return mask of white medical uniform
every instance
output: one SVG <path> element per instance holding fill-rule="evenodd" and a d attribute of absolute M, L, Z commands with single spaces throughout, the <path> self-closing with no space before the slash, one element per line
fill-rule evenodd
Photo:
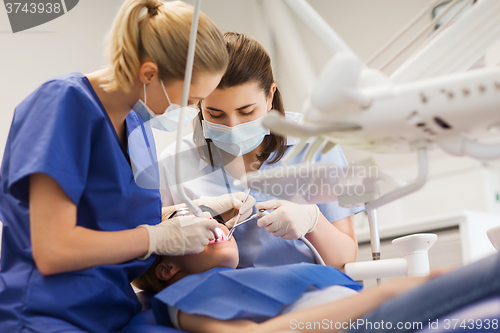
<path fill-rule="evenodd" d="M 285 240 L 280 237 L 276 237 L 267 232 L 265 228 L 258 228 L 256 221 L 251 221 L 235 229 L 234 236 L 238 244 L 240 258 L 239 267 L 254 267 L 271 266 L 304 262 L 315 263 L 314 256 L 307 246 L 300 240 Z M 202 196 L 219 196 L 224 194 L 245 191 L 245 189 L 233 185 L 235 178 L 221 168 L 215 168 L 199 157 L 196 147 L 193 140 L 193 135 L 189 134 L 183 138 L 180 156 L 181 160 L 183 185 L 186 193 L 191 199 L 196 199 Z M 175 177 L 175 165 L 174 165 L 176 145 L 175 143 L 165 149 L 160 156 L 161 180 L 166 186 L 161 190 L 163 207 L 182 203 L 178 195 Z M 337 201 L 317 205 L 327 220 L 333 222 L 347 217 L 363 210 L 362 207 L 343 208 L 339 206 Z M 341 149 L 338 145 L 323 156 L 319 151 L 314 158 L 314 162 L 329 162 L 341 167 L 348 164 Z M 278 198 L 252 190 L 250 193 L 258 203 Z M 298 122 L 302 122 L 302 113 L 286 112 L 286 119 Z M 290 161 L 288 165 L 298 164 L 303 162 L 307 146 L 304 150 Z M 264 162 L 259 170 L 269 169 L 281 165 L 278 163 L 270 165 Z M 287 150 L 299 141 L 292 138 L 287 138 Z"/>

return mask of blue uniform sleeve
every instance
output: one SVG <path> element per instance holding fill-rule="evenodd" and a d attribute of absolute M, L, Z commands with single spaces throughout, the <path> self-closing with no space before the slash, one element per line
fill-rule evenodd
<path fill-rule="evenodd" d="M 331 222 L 337 221 L 341 219 L 345 218 L 351 215 L 356 214 L 364 210 L 364 206 L 356 206 L 348 208 L 340 207 L 337 201 L 333 202 L 318 204 L 318 207 L 327 220 Z M 322 155 L 319 151 L 316 156 L 316 162 L 329 162 L 336 165 L 341 167 L 349 165 L 339 145 L 337 145 L 326 154 Z"/>
<path fill-rule="evenodd" d="M 10 143 L 10 157 L 8 161 L 8 187 L 13 196 L 23 201 L 29 201 L 29 175 L 36 173 L 44 173 L 56 181 L 74 203 L 78 204 L 84 189 L 88 173 L 92 134 L 91 117 L 92 106 L 84 91 L 76 85 L 62 80 L 54 80 L 44 84 L 24 100 L 16 109 L 9 137 Z"/>

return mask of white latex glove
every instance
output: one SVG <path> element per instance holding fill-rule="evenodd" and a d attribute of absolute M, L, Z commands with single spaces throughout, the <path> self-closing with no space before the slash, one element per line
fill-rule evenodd
<path fill-rule="evenodd" d="M 160 255 L 178 255 L 191 254 L 203 252 L 204 246 L 208 244 L 210 239 L 214 236 L 211 230 L 218 226 L 218 222 L 213 219 L 197 217 L 193 215 L 170 218 L 157 225 L 140 225 L 148 230 L 149 238 L 149 249 L 147 254 L 139 259 L 144 260 L 148 258 L 153 253 Z"/>
<path fill-rule="evenodd" d="M 243 220 L 250 216 L 253 210 L 253 206 L 255 205 L 256 201 L 250 194 L 244 204 L 243 202 L 247 194 L 243 192 L 238 192 L 233 194 L 227 194 L 216 197 L 209 197 L 203 196 L 198 200 L 197 204 L 207 206 L 213 209 L 220 214 L 224 213 L 232 209 L 238 210 L 241 215 L 239 221 Z M 236 219 L 236 216 L 225 223 L 226 227 L 230 228 L 233 226 Z"/>
<path fill-rule="evenodd" d="M 259 227 L 266 227 L 267 231 L 275 236 L 288 240 L 297 239 L 314 230 L 319 219 L 320 213 L 319 208 L 315 205 L 298 204 L 284 200 L 269 200 L 269 201 L 258 203 L 256 206 L 257 209 L 275 209 L 274 211 L 258 220 L 257 223 Z"/>

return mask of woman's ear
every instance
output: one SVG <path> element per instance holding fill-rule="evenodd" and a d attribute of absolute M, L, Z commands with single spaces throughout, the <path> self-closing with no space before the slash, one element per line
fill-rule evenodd
<path fill-rule="evenodd" d="M 160 263 L 156 268 L 156 274 L 157 278 L 163 281 L 168 282 L 180 271 L 182 270 L 180 266 L 168 260 L 162 260 Z"/>
<path fill-rule="evenodd" d="M 158 68 L 156 64 L 154 62 L 150 61 L 145 61 L 147 62 L 142 63 L 139 72 L 139 79 L 143 84 L 147 84 L 151 83 L 153 79 L 158 72 Z"/>
<path fill-rule="evenodd" d="M 267 111 L 270 111 L 272 108 L 272 104 L 275 92 L 277 87 L 276 83 L 272 83 L 271 88 L 269 92 L 268 99 Z"/>

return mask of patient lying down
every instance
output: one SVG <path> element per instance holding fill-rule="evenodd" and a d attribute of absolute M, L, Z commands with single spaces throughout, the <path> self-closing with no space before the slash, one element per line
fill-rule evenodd
<path fill-rule="evenodd" d="M 169 316 L 172 323 L 179 329 L 190 332 L 275 332 L 288 330 L 301 323 L 322 323 L 323 326 L 311 326 L 312 331 L 324 331 L 326 323 L 330 332 L 349 328 L 345 325 L 372 312 L 385 302 L 394 297 L 418 286 L 431 279 L 435 281 L 434 277 L 442 274 L 435 272 L 432 276 L 405 278 L 381 284 L 368 290 L 358 292 L 362 286 L 333 267 L 310 264 L 300 264 L 261 268 L 235 269 L 238 263 L 238 249 L 233 237 L 229 242 L 226 238 L 228 230 L 222 223 L 203 253 L 180 256 L 158 256 L 153 264 L 145 274 L 132 283 L 137 287 L 146 291 L 158 292 L 152 302 L 154 312 L 159 323 L 165 322 L 165 317 Z M 415 295 L 404 296 L 412 303 L 412 298 L 427 297 L 419 293 Z M 424 293 L 436 293 L 430 285 Z M 389 312 L 396 312 L 400 306 L 395 304 L 395 310 Z M 440 290 L 439 283 L 446 285 L 447 281 L 437 282 Z M 436 316 L 441 314 L 435 311 Z"/>

